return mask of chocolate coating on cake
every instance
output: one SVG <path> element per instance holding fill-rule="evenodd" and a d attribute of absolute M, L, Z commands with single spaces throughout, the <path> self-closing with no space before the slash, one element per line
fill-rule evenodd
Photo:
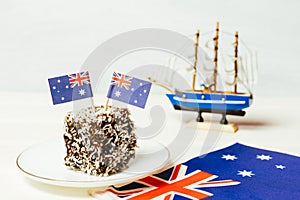
<path fill-rule="evenodd" d="M 134 124 L 130 118 L 130 113 L 128 109 L 124 108 L 110 107 L 105 112 L 104 106 L 97 106 L 94 111 L 90 108 L 84 109 L 78 112 L 74 118 L 73 113 L 69 112 L 66 117 L 64 122 L 65 128 L 64 139 L 67 150 L 67 154 L 65 158 L 65 165 L 70 167 L 71 169 L 81 171 L 93 175 L 110 175 L 119 172 L 128 167 L 128 162 L 135 157 L 136 140 L 136 136 L 134 132 Z"/>

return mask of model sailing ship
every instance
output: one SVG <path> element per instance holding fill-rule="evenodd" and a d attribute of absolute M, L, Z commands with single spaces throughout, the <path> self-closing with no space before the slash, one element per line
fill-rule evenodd
<path fill-rule="evenodd" d="M 243 92 L 238 92 L 238 84 L 241 83 L 238 74 L 239 68 L 238 63 L 239 57 L 238 53 L 239 41 L 238 32 L 235 33 L 234 48 L 233 66 L 234 66 L 232 89 L 231 91 L 223 91 L 217 89 L 217 79 L 219 67 L 218 53 L 219 45 L 219 24 L 217 21 L 216 26 L 215 35 L 213 39 L 214 43 L 214 56 L 213 60 L 214 68 L 212 71 L 212 83 L 209 85 L 201 84 L 202 89 L 196 89 L 196 81 L 198 70 L 197 62 L 198 60 L 198 48 L 200 32 L 199 29 L 196 34 L 195 51 L 193 68 L 192 83 L 192 87 L 190 90 L 180 91 L 180 92 L 176 90 L 170 94 L 166 94 L 172 104 L 176 110 L 181 110 L 194 111 L 198 112 L 197 122 L 203 122 L 204 120 L 202 116 L 202 112 L 217 113 L 222 115 L 220 123 L 223 124 L 229 124 L 225 116 L 228 115 L 244 116 L 246 112 L 243 110 L 251 105 L 252 99 L 252 94 L 250 90 Z M 153 82 L 171 91 L 172 91 L 168 86 L 153 79 L 148 78 Z"/>

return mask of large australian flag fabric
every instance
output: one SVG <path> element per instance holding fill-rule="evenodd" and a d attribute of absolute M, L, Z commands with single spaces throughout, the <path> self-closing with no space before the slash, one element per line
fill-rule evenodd
<path fill-rule="evenodd" d="M 148 98 L 152 83 L 151 82 L 132 77 L 121 73 L 114 72 L 111 81 L 107 96 L 109 98 L 117 100 L 135 106 L 142 108 L 144 108 Z"/>
<path fill-rule="evenodd" d="M 164 200 L 186 200 L 195 199 L 230 200 L 293 200 L 300 199 L 300 158 L 295 156 L 267 150 L 246 146 L 238 143 L 226 148 L 213 152 L 201 157 L 194 158 L 184 163 L 175 166 L 158 174 L 148 176 L 137 181 L 120 187 L 116 187 L 112 186 L 104 192 L 96 192 L 94 196 L 99 199 L 105 199 L 102 197 L 108 197 L 112 199 L 137 200 L 159 199 Z"/>
<path fill-rule="evenodd" d="M 54 105 L 68 102 L 72 101 L 86 98 L 91 97 L 93 96 L 90 81 L 90 77 L 88 71 L 84 71 L 86 72 L 83 72 L 72 74 L 57 77 L 51 78 L 48 79 L 50 89 L 53 102 Z"/>

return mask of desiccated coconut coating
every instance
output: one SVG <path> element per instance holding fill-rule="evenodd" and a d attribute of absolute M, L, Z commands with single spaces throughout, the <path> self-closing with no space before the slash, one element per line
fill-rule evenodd
<path fill-rule="evenodd" d="M 136 140 L 136 136 L 134 132 L 134 125 L 130 117 L 130 112 L 125 108 L 110 107 L 105 111 L 103 106 L 96 106 L 94 112 L 92 108 L 84 109 L 78 112 L 74 118 L 73 113 L 69 112 L 66 117 L 64 122 L 65 128 L 64 139 L 67 150 L 67 154 L 65 158 L 65 165 L 74 170 L 78 170 L 93 175 L 110 175 L 119 172 L 128 167 L 128 162 L 135 157 Z"/>

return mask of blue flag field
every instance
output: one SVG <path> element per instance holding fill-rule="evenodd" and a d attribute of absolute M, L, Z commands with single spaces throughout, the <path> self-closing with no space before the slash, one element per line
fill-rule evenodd
<path fill-rule="evenodd" d="M 133 200 L 146 200 L 150 199 L 175 200 L 206 199 L 219 200 L 283 200 L 293 200 L 300 199 L 300 158 L 295 156 L 267 150 L 251 147 L 237 143 L 226 148 L 210 153 L 203 157 L 196 157 L 184 163 L 175 166 L 158 174 L 148 176 L 137 181 L 121 187 L 116 187 L 112 186 L 104 192 L 95 193 L 95 197 L 101 199 L 101 195 L 108 195 L 114 199 Z"/>
<path fill-rule="evenodd" d="M 89 73 L 87 71 L 83 72 L 67 75 L 57 77 L 48 79 L 50 89 L 53 103 L 54 105 L 68 102 L 81 99 L 88 98 L 93 96 L 90 81 Z"/>

